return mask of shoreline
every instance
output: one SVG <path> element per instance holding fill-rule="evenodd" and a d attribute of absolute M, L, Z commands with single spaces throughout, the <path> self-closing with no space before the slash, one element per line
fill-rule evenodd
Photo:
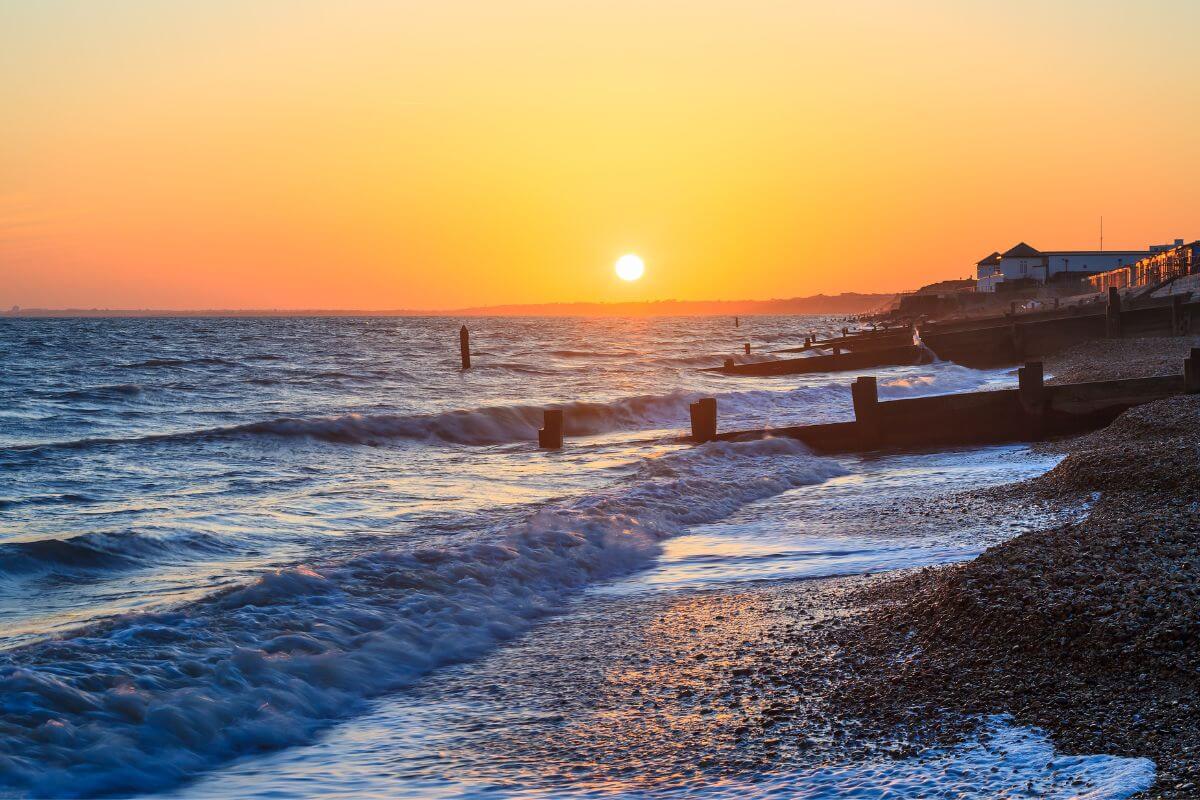
<path fill-rule="evenodd" d="M 1155 785 L 1137 797 L 1184 798 L 1200 795 L 1200 726 L 1191 713 L 1198 701 L 1200 610 L 1200 397 L 1184 395 L 1131 409 L 1107 428 L 1075 438 L 1039 444 L 1041 450 L 1066 454 L 1064 460 L 1046 475 L 980 493 L 997 499 L 1068 503 L 1095 496 L 1095 505 L 1082 521 L 1018 535 L 963 563 L 886 576 L 861 588 L 852 602 L 860 609 L 817 637 L 842 655 L 831 671 L 835 684 L 829 700 L 871 738 L 905 732 L 917 743 L 953 744 L 977 729 L 980 716 L 1007 712 L 1017 724 L 1043 729 L 1064 754 L 1100 753 L 1151 758 L 1157 767 Z M 1194 339 L 1090 341 L 1046 360 L 1047 368 L 1060 380 L 1124 378 L 1173 372 Z"/>

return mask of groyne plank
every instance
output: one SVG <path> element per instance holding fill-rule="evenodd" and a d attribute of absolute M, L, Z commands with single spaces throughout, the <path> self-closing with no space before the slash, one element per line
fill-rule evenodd
<path fill-rule="evenodd" d="M 807 346 L 787 348 L 779 350 L 780 353 L 789 353 L 806 352 L 812 349 L 823 349 L 838 348 L 854 352 L 866 350 L 871 350 L 891 348 L 912 344 L 913 340 L 912 330 L 891 331 L 884 335 L 853 335 L 820 341 Z"/>
<path fill-rule="evenodd" d="M 729 375 L 764 377 L 864 369 L 881 366 L 907 365 L 923 363 L 932 360 L 928 352 L 917 346 L 909 344 L 904 346 L 861 351 L 835 355 L 756 362 L 745 364 L 733 364 L 702 370 Z"/>
<path fill-rule="evenodd" d="M 1031 385 L 1026 389 L 1008 389 L 873 402 L 863 409 L 864 414 L 853 422 L 720 433 L 716 439 L 737 440 L 774 436 L 796 438 L 822 453 L 859 452 L 888 448 L 922 449 L 1034 440 L 1101 428 L 1129 408 L 1186 392 L 1185 376 L 1179 375 L 1074 384 L 1042 385 L 1040 363 L 1026 366 L 1026 370 L 1034 369 Z"/>

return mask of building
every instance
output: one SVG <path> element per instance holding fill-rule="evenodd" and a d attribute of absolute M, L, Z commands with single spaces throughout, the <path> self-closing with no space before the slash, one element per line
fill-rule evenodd
<path fill-rule="evenodd" d="M 1125 267 L 1162 250 L 1170 249 L 1172 245 L 1151 246 L 1142 250 L 1041 251 L 1022 242 L 1003 253 L 994 253 L 977 264 L 977 292 L 995 292 L 1000 283 L 1024 279 L 1035 281 L 1042 285 L 1070 281 Z"/>
<path fill-rule="evenodd" d="M 1174 244 L 1153 248 L 1153 253 L 1127 266 L 1114 269 L 1087 278 L 1091 291 L 1105 292 L 1111 287 L 1121 288 L 1149 286 L 1200 272 L 1200 240 L 1186 245 L 1182 239 L 1177 239 Z"/>

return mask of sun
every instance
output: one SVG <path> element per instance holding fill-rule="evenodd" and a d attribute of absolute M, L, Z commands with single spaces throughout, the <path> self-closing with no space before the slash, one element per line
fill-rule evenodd
<path fill-rule="evenodd" d="M 626 281 L 634 281 L 640 279 L 644 273 L 644 262 L 638 255 L 631 253 L 622 256 L 615 262 L 615 271 L 618 277 Z"/>

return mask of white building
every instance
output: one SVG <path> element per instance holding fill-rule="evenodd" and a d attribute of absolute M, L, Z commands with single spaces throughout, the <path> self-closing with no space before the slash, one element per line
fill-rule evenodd
<path fill-rule="evenodd" d="M 998 283 L 1022 279 L 1030 279 L 1042 284 L 1055 280 L 1055 276 L 1066 273 L 1078 273 L 1080 278 L 1129 265 L 1170 245 L 1151 246 L 1144 250 L 1130 251 L 1123 250 L 1063 251 L 1040 251 L 1022 242 L 1002 254 L 994 253 L 977 264 L 977 292 L 995 292 Z"/>

